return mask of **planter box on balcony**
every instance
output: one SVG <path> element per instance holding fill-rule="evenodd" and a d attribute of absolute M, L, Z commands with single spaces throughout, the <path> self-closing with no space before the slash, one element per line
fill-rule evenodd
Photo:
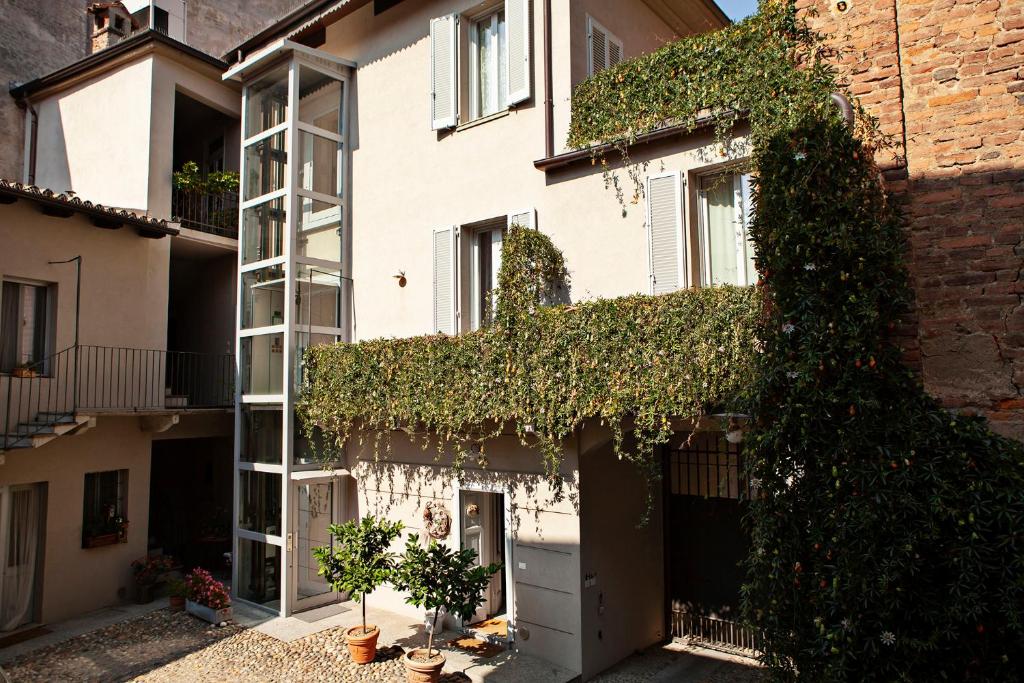
<path fill-rule="evenodd" d="M 213 624 L 217 624 L 223 621 L 229 621 L 232 616 L 232 611 L 230 606 L 219 611 L 186 599 L 186 611 L 191 614 Z"/>

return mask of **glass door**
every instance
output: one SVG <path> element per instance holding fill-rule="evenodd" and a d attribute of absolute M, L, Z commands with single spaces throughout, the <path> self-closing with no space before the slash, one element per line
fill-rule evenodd
<path fill-rule="evenodd" d="M 295 570 L 296 594 L 295 610 L 303 610 L 337 601 L 339 595 L 333 591 L 326 579 L 318 574 L 319 566 L 313 552 L 314 548 L 332 545 L 332 538 L 328 527 L 339 520 L 340 501 L 338 495 L 340 487 L 337 479 L 320 480 L 295 482 L 293 499 L 295 506 L 294 519 L 296 520 L 293 541 L 295 545 L 292 555 L 296 564 Z"/>
<path fill-rule="evenodd" d="M 42 534 L 41 485 L 33 484 L 5 487 L 0 487 L 0 632 L 10 631 L 34 621 L 39 559 L 42 548 Z"/>

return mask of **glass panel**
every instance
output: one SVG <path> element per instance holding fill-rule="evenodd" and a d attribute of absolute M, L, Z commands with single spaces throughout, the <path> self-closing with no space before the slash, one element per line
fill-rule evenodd
<path fill-rule="evenodd" d="M 238 528 L 245 530 L 272 535 L 281 535 L 281 474 L 274 473 L 239 470 L 239 505 Z"/>
<path fill-rule="evenodd" d="M 250 263 L 279 256 L 283 253 L 283 237 L 286 225 L 285 198 L 278 198 L 243 210 L 243 264 Z"/>
<path fill-rule="evenodd" d="M 342 89 L 342 82 L 336 79 L 304 66 L 300 66 L 299 107 L 299 120 L 306 123 L 340 135 L 340 121 Z"/>
<path fill-rule="evenodd" d="M 340 271 L 301 264 L 297 264 L 296 286 L 297 324 L 304 327 L 308 325 L 327 327 L 340 327 L 341 293 L 341 281 Z"/>
<path fill-rule="evenodd" d="M 246 329 L 284 324 L 285 272 L 283 264 L 268 267 L 242 273 L 242 297 L 241 328 Z"/>
<path fill-rule="evenodd" d="M 474 26 L 474 35 L 475 49 L 473 56 L 476 61 L 477 84 L 476 82 L 477 98 L 475 105 L 477 115 L 482 117 L 492 114 L 506 107 L 506 74 L 507 70 L 506 27 L 504 11 L 500 11 L 477 22 Z"/>
<path fill-rule="evenodd" d="M 341 159 L 341 146 L 338 142 L 303 131 L 299 131 L 300 166 L 298 183 L 300 188 L 326 195 L 340 197 L 342 192 L 340 175 L 338 171 Z"/>
<path fill-rule="evenodd" d="M 280 598 L 280 548 L 269 544 L 239 538 L 238 543 L 239 556 L 238 561 L 238 578 L 237 595 L 242 599 L 278 609 Z"/>
<path fill-rule="evenodd" d="M 298 550 L 298 593 L 300 597 L 310 597 L 330 592 L 331 588 L 328 582 L 318 574 L 319 565 L 313 554 L 313 549 L 322 546 L 332 546 L 332 538 L 328 528 L 335 520 L 334 509 L 333 482 L 297 485 L 297 496 L 298 518 L 297 522 Z"/>
<path fill-rule="evenodd" d="M 283 392 L 283 334 L 272 334 L 244 338 L 240 339 L 241 356 L 242 394 L 279 394 Z"/>
<path fill-rule="evenodd" d="M 733 178 L 731 174 L 702 180 L 704 187 L 704 223 L 706 250 L 708 261 L 708 273 L 704 276 L 709 280 L 704 284 L 739 284 L 736 249 L 736 210 Z"/>
<path fill-rule="evenodd" d="M 244 200 L 250 200 L 285 187 L 287 170 L 287 152 L 285 131 L 281 131 L 245 147 L 244 165 L 245 169 Z"/>
<path fill-rule="evenodd" d="M 299 197 L 301 211 L 295 250 L 297 255 L 337 262 L 341 262 L 341 226 L 342 212 L 340 206 L 303 197 Z"/>
<path fill-rule="evenodd" d="M 302 332 L 296 332 L 296 339 L 295 372 L 295 389 L 300 392 L 302 388 L 302 383 L 305 376 L 305 352 L 308 347 L 321 345 L 332 344 L 338 342 L 338 337 L 334 335 Z"/>
<path fill-rule="evenodd" d="M 295 421 L 295 441 L 293 451 L 293 463 L 298 466 L 340 462 L 343 454 L 335 447 L 333 443 L 324 438 L 322 430 L 314 428 L 312 439 L 306 437 L 305 429 L 297 415 Z"/>
<path fill-rule="evenodd" d="M 240 461 L 270 464 L 282 464 L 282 429 L 283 415 L 281 406 L 260 406 L 242 405 L 241 410 L 241 428 Z"/>
<path fill-rule="evenodd" d="M 288 65 L 282 65 L 267 74 L 249 86 L 247 90 L 246 103 L 246 138 L 283 123 L 287 120 L 288 90 Z"/>

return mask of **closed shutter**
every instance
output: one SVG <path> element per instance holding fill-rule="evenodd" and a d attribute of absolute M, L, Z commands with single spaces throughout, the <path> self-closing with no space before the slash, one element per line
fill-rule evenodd
<path fill-rule="evenodd" d="M 508 226 L 517 225 L 522 227 L 533 228 L 537 228 L 536 219 L 536 211 L 532 208 L 514 212 L 509 214 L 508 215 Z"/>
<path fill-rule="evenodd" d="M 616 38 L 609 35 L 608 38 L 608 59 L 607 63 L 609 67 L 613 66 L 622 61 L 623 55 L 623 44 Z"/>
<path fill-rule="evenodd" d="M 454 335 L 457 328 L 457 261 L 456 257 L 457 229 L 454 225 L 446 228 L 435 230 L 433 234 L 433 331 Z"/>
<path fill-rule="evenodd" d="M 457 123 L 457 113 L 458 91 L 457 84 L 458 28 L 458 15 L 454 14 L 433 19 L 430 23 L 431 65 L 431 112 L 432 130 L 438 130 L 454 127 Z"/>
<path fill-rule="evenodd" d="M 529 0 L 505 0 L 505 10 L 508 52 L 507 65 L 507 104 L 513 105 L 528 99 L 531 91 L 531 62 L 530 57 L 531 33 Z"/>
<path fill-rule="evenodd" d="M 649 253 L 650 265 L 651 288 L 652 294 L 661 294 L 671 292 L 685 286 L 684 263 L 684 243 L 683 236 L 681 179 L 680 174 L 675 172 L 648 177 L 647 186 Z"/>
<path fill-rule="evenodd" d="M 593 75 L 606 67 L 607 63 L 607 36 L 602 27 L 588 17 L 589 49 L 589 75 Z"/>

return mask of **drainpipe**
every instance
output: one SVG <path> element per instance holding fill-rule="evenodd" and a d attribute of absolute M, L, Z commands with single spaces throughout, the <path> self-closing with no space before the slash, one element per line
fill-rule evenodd
<path fill-rule="evenodd" d="M 551 0 L 544 0 L 544 13 L 543 17 L 544 25 L 544 46 L 543 50 L 544 68 L 544 85 L 545 143 L 545 158 L 550 158 L 554 156 L 553 98 L 552 87 L 552 55 L 551 51 L 552 33 L 552 20 L 551 16 L 552 6 Z"/>
<path fill-rule="evenodd" d="M 19 107 L 27 112 L 30 117 L 29 142 L 29 159 L 27 183 L 35 186 L 36 167 L 38 136 L 38 113 L 27 97 L 23 96 L 17 99 L 16 102 Z"/>

